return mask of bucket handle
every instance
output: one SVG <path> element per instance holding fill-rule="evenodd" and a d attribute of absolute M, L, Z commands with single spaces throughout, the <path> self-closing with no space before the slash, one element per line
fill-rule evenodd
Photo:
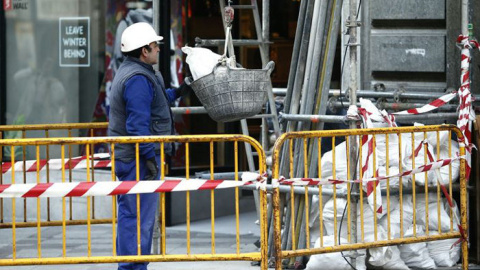
<path fill-rule="evenodd" d="M 270 76 L 273 71 L 275 67 L 275 62 L 273 61 L 269 61 L 265 67 L 264 69 L 268 70 L 267 71 L 267 75 Z"/>

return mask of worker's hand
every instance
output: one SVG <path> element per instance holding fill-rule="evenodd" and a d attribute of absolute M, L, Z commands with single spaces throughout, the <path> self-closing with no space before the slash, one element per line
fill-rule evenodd
<path fill-rule="evenodd" d="M 159 171 L 159 168 L 156 161 L 155 157 L 151 158 L 146 161 L 147 172 L 145 176 L 145 180 L 155 180 L 156 177 Z"/>
<path fill-rule="evenodd" d="M 178 96 L 184 96 L 186 95 L 192 90 L 191 87 L 184 82 L 176 89 L 176 91 Z"/>

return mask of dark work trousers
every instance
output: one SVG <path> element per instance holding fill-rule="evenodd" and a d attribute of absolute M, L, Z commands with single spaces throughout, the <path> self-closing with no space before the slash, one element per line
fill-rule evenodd
<path fill-rule="evenodd" d="M 136 207 L 137 197 L 136 193 L 129 195 L 117 195 L 118 210 L 117 241 L 117 255 L 137 255 L 137 205 Z M 155 219 L 155 215 L 159 197 L 158 193 L 140 194 L 140 215 L 141 249 L 141 255 L 151 255 L 152 237 Z M 127 163 L 117 160 L 115 164 L 116 166 L 116 174 L 120 181 L 136 181 L 136 170 L 135 161 Z M 147 270 L 148 261 L 144 263 L 119 263 L 118 270 Z M 140 179 L 144 179 L 147 171 L 145 164 L 145 160 L 140 158 Z M 156 156 L 157 165 L 161 157 Z M 156 179 L 160 179 L 158 173 Z"/>

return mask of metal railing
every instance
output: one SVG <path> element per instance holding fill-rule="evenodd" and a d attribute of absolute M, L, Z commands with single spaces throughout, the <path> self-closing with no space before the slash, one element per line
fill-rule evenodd
<path fill-rule="evenodd" d="M 355 250 L 455 238 L 462 240 L 461 245 L 463 270 L 468 268 L 467 229 L 467 198 L 463 135 L 457 127 L 450 125 L 432 126 L 299 132 L 284 133 L 275 143 L 272 168 L 274 189 L 273 201 L 274 205 L 274 238 L 276 269 L 281 269 L 285 265 L 291 265 L 295 258 L 308 255 Z M 443 210 L 443 201 L 453 199 L 453 182 L 457 179 L 451 174 L 454 163 L 459 172 L 460 218 L 455 218 L 456 204 L 450 205 L 450 209 Z M 312 207 L 317 208 L 319 225 L 316 229 L 319 231 L 318 246 L 312 247 L 311 242 L 310 213 Z M 312 162 L 309 158 L 312 151 L 325 152 L 325 148 L 331 148 L 318 162 L 318 171 L 308 171 Z M 442 174 L 436 170 L 428 170 L 433 163 L 452 161 L 442 168 Z M 448 212 L 448 226 L 441 226 L 441 216 L 441 211 Z M 356 156 L 352 156 L 349 149 L 353 141 L 359 146 Z M 431 201 L 436 202 L 436 215 L 429 211 L 429 196 Z M 279 168 L 282 152 L 288 161 L 286 168 Z M 452 150 L 457 142 L 451 140 L 455 135 L 459 143 L 458 156 Z M 327 235 L 333 236 L 333 242 L 325 245 L 324 240 Z M 312 205 L 312 193 L 317 193 L 318 204 Z M 284 189 L 289 183 L 290 191 L 283 195 L 278 186 Z M 304 194 L 297 195 L 300 186 L 304 186 Z M 414 209 L 407 210 L 405 203 L 410 203 Z M 350 259 L 353 264 L 357 259 L 358 253 Z M 422 169 L 421 174 L 416 171 L 409 174 L 412 169 Z M 397 203 L 395 218 L 392 212 Z M 294 168 L 294 160 L 298 161 L 298 167 Z M 405 233 L 409 228 L 414 232 L 410 234 Z M 302 150 L 293 151 L 293 145 Z M 331 204 L 326 206 L 328 198 Z M 434 219 L 438 223 L 433 227 Z M 385 195 L 382 199 L 380 191 Z M 395 166 L 399 169 L 392 171 Z M 309 145 L 316 145 L 309 149 Z M 342 198 L 336 194 L 343 194 Z M 327 209 L 330 216 L 326 216 Z M 422 226 L 424 232 L 419 231 Z"/>
<path fill-rule="evenodd" d="M 97 157 L 91 155 L 92 145 L 101 143 L 108 144 L 112 152 L 109 179 L 105 183 L 115 184 L 116 180 L 115 169 L 115 145 L 122 144 L 133 144 L 136 154 L 136 163 L 139 168 L 139 144 L 144 143 L 151 143 L 160 144 L 160 160 L 165 161 L 164 145 L 168 143 L 184 143 L 186 152 L 185 167 L 186 178 L 180 181 L 191 182 L 189 160 L 194 155 L 204 155 L 209 157 L 211 175 L 215 173 L 214 160 L 214 149 L 216 143 L 233 143 L 233 155 L 235 170 L 235 180 L 230 182 L 238 182 L 239 152 L 238 143 L 249 143 L 258 154 L 258 166 L 261 172 L 265 170 L 265 155 L 259 143 L 250 137 L 242 135 L 223 135 L 161 136 L 129 137 L 64 138 L 8 139 L 0 140 L 0 146 L 4 148 L 9 147 L 13 152 L 15 147 L 34 146 L 36 150 L 35 171 L 35 187 L 30 194 L 15 191 L 17 163 L 13 154 L 10 164 L 2 163 L 4 182 L 0 187 L 1 193 L 13 188 L 14 192 L 11 199 L 7 199 L 3 195 L 5 201 L 10 200 L 6 208 L 11 210 L 12 253 L 10 258 L 0 258 L 0 266 L 13 265 L 100 263 L 139 262 L 200 261 L 224 261 L 228 260 L 247 261 L 260 261 L 262 269 L 267 269 L 266 226 L 266 196 L 264 190 L 260 190 L 260 228 L 261 247 L 260 251 L 244 253 L 240 250 L 239 215 L 239 188 L 235 186 L 235 210 L 236 222 L 235 245 L 230 253 L 217 253 L 215 246 L 215 205 L 215 196 L 216 190 L 210 187 L 211 239 L 211 252 L 207 254 L 196 254 L 192 252 L 191 246 L 190 209 L 191 205 L 190 196 L 191 190 L 186 191 L 186 249 L 184 254 L 173 254 L 173 249 L 168 249 L 165 225 L 166 221 L 166 209 L 165 192 L 160 192 L 160 254 L 156 255 L 142 255 L 140 247 L 140 196 L 137 192 L 137 237 L 138 251 L 136 255 L 123 256 L 117 255 L 116 248 L 116 195 L 111 195 L 111 254 L 97 254 L 92 251 L 92 233 L 95 229 L 92 208 L 93 197 L 89 196 L 80 199 L 86 200 L 86 222 L 87 232 L 86 236 L 87 250 L 84 254 L 69 255 L 66 248 L 68 241 L 66 236 L 68 221 L 65 196 L 82 196 L 88 193 L 62 195 L 60 199 L 61 219 L 58 225 L 62 226 L 62 249 L 60 257 L 44 257 L 42 253 L 42 245 L 48 244 L 48 239 L 42 238 L 42 229 L 46 226 L 58 224 L 47 223 L 41 215 L 43 209 L 41 203 L 49 198 L 43 198 L 36 187 L 43 191 L 55 185 L 59 186 L 54 190 L 60 190 L 64 187 L 75 183 L 67 183 L 68 179 L 66 175 L 67 168 L 72 168 L 66 160 L 65 153 L 68 146 L 81 145 L 85 147 L 87 153 L 82 157 L 86 170 L 85 174 L 86 180 L 80 183 L 90 187 L 100 182 L 92 183 L 92 167 L 99 167 Z M 23 196 L 31 198 L 27 200 L 36 200 L 36 209 L 31 208 L 36 212 L 35 225 L 37 229 L 36 239 L 32 239 L 32 245 L 36 245 L 37 257 L 31 257 L 27 254 L 18 254 L 16 236 L 26 225 L 21 222 L 17 224 L 16 199 Z M 40 159 L 41 147 L 48 147 L 53 148 L 59 148 L 60 156 L 57 160 L 60 165 L 52 166 L 51 170 L 55 169 L 59 171 L 59 176 L 48 183 L 42 183 L 41 172 L 44 164 L 53 161 L 51 156 L 49 161 Z M 190 144 L 202 143 L 209 144 L 209 153 L 190 153 Z M 161 165 L 160 170 L 160 180 L 165 180 L 165 165 Z M 137 168 L 136 181 L 129 184 L 139 184 L 140 174 Z M 19 189 L 30 188 L 32 184 L 20 184 Z M 153 182 L 166 183 L 162 181 L 148 181 L 147 185 Z M 45 193 L 47 197 L 55 197 L 49 193 Z M 102 204 L 103 209 L 110 207 Z M 70 241 L 81 241 L 78 239 Z"/>
<path fill-rule="evenodd" d="M 88 137 L 95 137 L 97 130 L 104 130 L 109 126 L 106 121 L 101 123 L 70 123 L 48 124 L 14 125 L 4 125 L 0 126 L 0 137 L 8 139 L 16 139 L 32 137 L 39 138 L 62 137 L 77 137 L 80 135 L 84 135 Z M 36 158 L 36 150 L 31 146 L 23 145 L 12 149 L 0 147 L 0 163 L 4 162 L 3 158 L 10 159 L 13 152 L 16 159 L 23 162 L 23 168 L 26 168 L 26 163 L 29 158 Z M 73 216 L 74 211 L 72 199 L 69 197 L 68 202 L 69 215 L 67 221 L 67 225 L 81 225 L 88 224 L 86 220 Z M 36 227 L 36 222 L 30 222 L 27 213 L 28 204 L 26 199 L 23 199 L 23 222 L 17 222 L 16 227 Z M 62 224 L 61 220 L 51 220 L 50 199 L 47 199 L 46 212 L 47 210 L 47 216 L 46 220 L 42 222 L 42 226 L 59 226 Z M 101 224 L 110 223 L 112 219 L 106 218 L 96 218 L 95 211 L 95 200 L 92 200 L 92 224 Z M 12 222 L 5 222 L 3 212 L 4 212 L 3 199 L 0 198 L 0 229 L 5 228 L 12 228 Z M 70 161 L 72 157 L 79 155 L 83 149 L 76 148 L 72 148 L 73 145 L 69 144 L 66 150 L 66 156 Z M 44 158 L 48 160 L 52 154 L 50 147 L 46 145 L 39 154 Z M 46 183 L 50 182 L 50 170 L 48 162 L 45 169 L 45 173 Z M 69 165 L 67 181 L 72 183 L 73 177 L 71 167 Z M 21 171 L 23 183 L 27 183 L 27 171 Z M 0 185 L 3 184 L 3 175 L 0 175 Z M 92 173 L 92 181 L 95 181 L 95 173 Z M 92 144 L 92 150 L 96 145 Z M 27 156 L 27 151 L 31 154 Z M 94 151 L 91 151 L 92 156 Z"/>

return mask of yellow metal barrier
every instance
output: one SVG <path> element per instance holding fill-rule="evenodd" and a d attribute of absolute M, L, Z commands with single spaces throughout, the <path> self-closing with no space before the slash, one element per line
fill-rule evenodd
<path fill-rule="evenodd" d="M 36 201 L 36 218 L 35 225 L 37 229 L 36 237 L 37 257 L 29 257 L 17 252 L 16 234 L 21 230 L 17 224 L 16 205 L 16 199 L 11 197 L 11 215 L 12 251 L 11 258 L 0 258 L 0 266 L 15 265 L 100 263 L 135 262 L 204 261 L 225 261 L 229 260 L 242 261 L 261 261 L 261 269 L 267 269 L 266 216 L 266 190 L 259 190 L 260 196 L 260 227 L 261 249 L 257 252 L 242 253 L 240 249 L 239 216 L 239 194 L 238 187 L 235 187 L 235 206 L 236 224 L 235 249 L 230 253 L 217 253 L 215 246 L 215 190 L 211 189 L 211 203 L 210 207 L 211 217 L 211 254 L 194 254 L 191 249 L 190 206 L 191 206 L 190 195 L 191 191 L 186 191 L 186 254 L 175 254 L 167 247 L 165 207 L 165 193 L 160 193 L 160 205 L 161 215 L 160 220 L 161 228 L 160 255 L 142 255 L 139 246 L 137 255 L 127 256 L 120 256 L 116 254 L 116 196 L 112 196 L 111 231 L 112 236 L 111 245 L 111 254 L 99 256 L 92 251 L 92 229 L 94 229 L 91 211 L 92 207 L 92 197 L 86 197 L 86 232 L 87 250 L 85 256 L 68 256 L 67 251 L 67 245 L 76 243 L 67 241 L 67 232 L 66 199 L 61 197 L 61 207 L 62 217 L 58 225 L 62 225 L 62 245 L 61 257 L 43 257 L 42 252 L 42 245 L 48 242 L 48 239 L 42 239 L 42 233 L 45 226 L 54 225 L 41 219 L 42 201 L 46 198 L 31 198 Z M 139 143 L 160 143 L 161 155 L 161 160 L 165 161 L 164 144 L 169 143 L 184 143 L 186 148 L 185 176 L 188 182 L 190 171 L 190 144 L 197 143 L 205 143 L 209 145 L 210 172 L 213 178 L 214 170 L 214 151 L 215 143 L 233 143 L 235 172 L 235 180 L 238 181 L 239 143 L 249 143 L 258 153 L 258 165 L 260 173 L 265 171 L 265 154 L 258 142 L 250 137 L 241 135 L 194 135 L 192 136 L 160 136 L 138 137 L 108 137 L 86 138 L 50 138 L 28 139 L 6 139 L 0 141 L 0 147 L 10 148 L 13 152 L 15 147 L 34 146 L 36 150 L 36 184 L 40 183 L 40 152 L 42 147 L 56 147 L 60 149 L 61 169 L 60 177 L 51 182 L 67 182 L 66 174 L 65 147 L 76 145 L 84 145 L 86 150 L 86 181 L 91 183 L 91 150 L 94 144 L 105 143 L 109 145 L 112 150 L 111 160 L 115 160 L 115 144 L 131 144 L 135 146 L 137 165 L 139 161 Z M 137 195 L 137 243 L 140 243 L 140 208 L 139 195 Z M 110 173 L 110 181 L 116 181 L 115 170 L 115 162 L 112 162 Z M 11 169 L 11 182 L 2 184 L 15 184 L 15 170 Z M 163 164 L 160 169 L 161 173 L 161 180 L 165 180 L 165 168 Z M 15 154 L 10 161 L 15 165 Z M 140 177 L 137 169 L 137 182 Z M 71 241 L 80 241 L 79 238 Z M 202 155 L 206 153 L 193 153 Z"/>
<path fill-rule="evenodd" d="M 288 194 L 281 194 L 278 187 L 274 189 L 273 201 L 275 229 L 274 238 L 276 269 L 282 269 L 282 262 L 291 265 L 293 258 L 301 256 L 364 249 L 447 239 L 462 239 L 461 245 L 463 269 L 468 269 L 468 253 L 466 237 L 467 229 L 467 189 L 465 175 L 465 158 L 457 158 L 452 149 L 452 133 L 462 142 L 463 136 L 457 127 L 450 125 L 432 126 L 345 130 L 293 132 L 283 134 L 275 143 L 273 159 L 273 181 L 278 181 L 280 185 L 289 183 L 281 178 L 283 177 L 298 185 L 305 185 L 304 195 L 295 195 L 293 184 Z M 454 187 L 452 173 L 452 163 L 448 164 L 444 185 L 429 181 L 432 171 L 408 175 L 398 176 L 422 165 L 430 165 L 432 156 L 435 161 L 448 158 L 456 160 L 459 171 L 460 220 L 456 220 L 452 209 L 446 208 L 449 218 L 448 229 L 441 225 L 441 205 L 443 196 L 453 198 Z M 377 187 L 370 191 L 373 202 L 367 203 L 367 187 L 364 164 L 368 163 L 373 173 L 370 177 L 397 175 L 398 184 L 393 189 L 390 177 L 373 183 L 384 183 L 381 202 L 377 200 Z M 318 246 L 311 247 L 310 226 L 313 222 L 306 213 L 310 213 L 311 207 L 318 207 L 319 233 Z M 313 152 L 318 152 L 317 170 L 310 172 Z M 398 206 L 399 216 L 392 217 L 391 212 L 394 201 Z M 318 196 L 318 204 L 312 205 L 310 195 L 315 192 Z M 437 204 L 437 213 L 429 211 L 429 201 Z M 461 142 L 458 149 L 460 157 L 465 155 L 465 147 Z M 330 217 L 326 218 L 326 197 L 331 197 L 328 209 Z M 333 149 L 320 160 L 322 150 L 329 147 Z M 400 164 L 398 174 L 391 172 L 394 163 Z M 332 243 L 327 245 L 324 241 L 327 235 L 333 235 Z M 414 209 L 408 212 L 404 206 L 409 201 Z M 440 155 L 440 147 L 444 147 L 448 157 Z M 363 145 L 368 137 L 371 141 L 369 154 L 367 144 Z M 383 208 L 380 215 L 373 212 L 380 206 Z M 423 224 L 425 228 L 423 233 L 417 230 Z M 407 226 L 414 232 L 407 235 Z M 359 179 L 356 181 L 339 181 L 348 179 Z M 399 223 L 399 230 L 392 225 Z M 437 219 L 437 225 L 432 225 L 434 219 Z M 457 229 L 457 221 L 461 225 L 461 229 Z M 314 180 L 322 182 L 313 185 Z M 306 243 L 299 247 L 299 242 Z M 338 142 L 343 140 L 341 147 Z M 382 163 L 383 169 L 379 168 Z M 350 151 L 352 145 L 354 150 Z"/>
<path fill-rule="evenodd" d="M 13 125 L 4 125 L 0 126 L 0 137 L 6 139 L 29 138 L 33 137 L 37 138 L 64 137 L 77 137 L 81 135 L 88 137 L 92 137 L 96 136 L 97 130 L 105 130 L 108 126 L 108 122 L 96 123 L 74 123 L 52 124 Z M 44 158 L 48 160 L 53 153 L 48 145 L 39 153 L 31 146 L 24 145 L 20 147 L 10 148 L 0 148 L 0 163 L 3 163 L 3 156 L 10 157 L 11 153 L 15 153 L 15 158 L 19 161 L 23 161 L 23 168 L 26 168 L 25 164 L 28 159 L 36 159 L 36 155 L 39 154 Z M 74 210 L 72 198 L 68 198 L 68 204 L 69 214 L 65 224 L 70 225 L 83 225 L 87 224 L 87 220 L 72 216 L 75 209 Z M 26 199 L 23 199 L 23 221 L 17 222 L 16 227 L 36 227 L 36 222 L 29 221 L 27 214 L 28 203 Z M 47 198 L 47 216 L 46 220 L 42 222 L 42 226 L 62 226 L 62 220 L 52 220 L 50 215 L 51 211 L 50 200 Z M 92 199 L 92 224 L 106 224 L 111 223 L 111 218 L 96 218 L 95 211 L 95 201 Z M 3 199 L 0 197 L 0 229 L 5 228 L 12 228 L 12 222 L 5 222 L 4 215 L 4 208 Z M 70 160 L 71 158 L 80 154 L 83 149 L 73 149 L 72 145 L 68 145 L 66 151 L 66 157 Z M 50 169 L 47 163 L 45 174 L 47 184 L 50 180 Z M 27 183 L 27 173 L 24 169 L 21 173 L 23 183 Z M 72 182 L 73 178 L 71 169 L 69 167 L 67 181 Z M 0 185 L 3 184 L 3 175 L 0 175 Z M 92 173 L 92 181 L 95 181 L 95 173 Z M 33 154 L 27 157 L 27 151 Z M 91 145 L 92 150 L 96 145 Z M 94 151 L 91 151 L 92 156 Z"/>

